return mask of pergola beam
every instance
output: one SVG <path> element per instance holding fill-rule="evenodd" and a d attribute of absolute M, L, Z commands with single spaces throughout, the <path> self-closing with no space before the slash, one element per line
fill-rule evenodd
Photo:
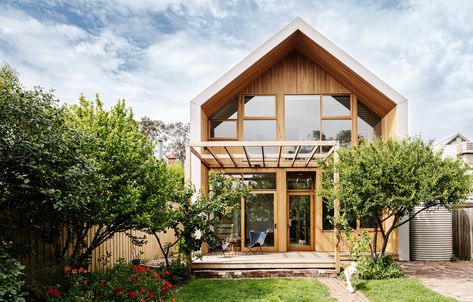
<path fill-rule="evenodd" d="M 200 153 L 196 151 L 194 147 L 190 146 L 189 146 L 191 153 L 195 155 L 208 169 L 210 165 L 209 164 L 201 155 Z"/>
<path fill-rule="evenodd" d="M 224 168 L 224 166 L 220 159 L 217 157 L 211 149 L 210 147 L 205 147 L 205 149 L 209 151 L 209 152 L 212 156 L 218 163 L 221 168 Z"/>
<path fill-rule="evenodd" d="M 243 146 L 244 153 L 248 163 L 249 167 L 252 168 L 252 165 L 249 157 L 248 154 L 246 147 L 247 146 Z"/>
<path fill-rule="evenodd" d="M 304 166 L 307 167 L 308 167 L 308 166 L 313 158 L 319 147 L 320 146 L 315 146 L 310 154 L 310 155 L 307 159 Z"/>
<path fill-rule="evenodd" d="M 291 167 L 293 167 L 297 158 L 298 155 L 301 148 L 301 147 L 299 144 L 296 149 L 296 151 L 294 155 L 294 157 L 291 164 Z"/>
<path fill-rule="evenodd" d="M 238 167 L 238 166 L 235 161 L 233 157 L 229 151 L 228 150 L 226 146 L 224 146 L 224 149 L 233 163 L 234 165 L 234 167 Z"/>
<path fill-rule="evenodd" d="M 263 168 L 265 168 L 265 159 L 264 148 L 262 145 L 261 148 L 262 156 Z"/>
<path fill-rule="evenodd" d="M 334 252 L 335 264 L 335 268 L 338 274 L 340 271 L 340 253 L 339 249 L 340 239 L 340 230 L 337 222 L 334 227 Z M 334 200 L 334 221 L 338 221 L 340 214 L 340 201 L 337 197 Z M 334 188 L 335 194 L 339 187 L 339 172 L 335 167 L 334 172 Z M 338 143 L 333 147 L 334 151 L 334 163 L 337 164 L 339 160 L 338 149 Z"/>

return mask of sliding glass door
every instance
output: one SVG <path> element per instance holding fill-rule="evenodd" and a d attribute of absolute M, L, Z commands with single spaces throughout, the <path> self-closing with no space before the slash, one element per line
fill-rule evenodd
<path fill-rule="evenodd" d="M 245 217 L 245 247 L 250 243 L 250 232 L 267 232 L 266 238 L 263 247 L 265 247 L 273 249 L 275 245 L 275 192 L 259 192 L 257 193 L 251 193 L 245 201 L 245 209 L 244 213 Z"/>

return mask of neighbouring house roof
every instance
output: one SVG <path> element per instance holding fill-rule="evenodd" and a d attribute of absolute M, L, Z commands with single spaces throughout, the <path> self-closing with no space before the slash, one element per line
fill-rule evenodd
<path fill-rule="evenodd" d="M 296 18 L 257 49 L 232 68 L 190 102 L 203 107 L 219 98 L 229 98 L 254 80 L 291 51 L 296 48 L 319 65 L 334 78 L 364 100 L 371 103 L 377 113 L 384 115 L 397 105 L 408 101 L 406 98 L 392 88 L 311 26 L 300 18 Z"/>
<path fill-rule="evenodd" d="M 454 135 L 442 140 L 437 142 L 434 144 L 436 147 L 440 147 L 452 144 L 457 142 L 457 139 L 460 139 L 460 142 L 471 142 L 470 140 L 460 133 L 458 133 Z"/>

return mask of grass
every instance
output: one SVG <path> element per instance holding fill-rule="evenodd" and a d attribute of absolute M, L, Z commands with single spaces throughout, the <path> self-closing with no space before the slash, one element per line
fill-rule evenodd
<path fill-rule="evenodd" d="M 247 279 L 233 280 L 211 279 L 195 279 L 176 292 L 177 301 L 182 301 L 191 302 L 195 301 L 202 302 L 216 302 L 249 301 L 253 302 L 272 301 L 327 301 L 334 302 L 335 300 L 329 296 L 327 287 L 314 279 Z"/>
<path fill-rule="evenodd" d="M 406 301 L 425 302 L 444 302 L 457 301 L 454 299 L 443 296 L 429 289 L 419 281 L 411 278 L 401 278 L 397 279 L 375 280 L 366 281 L 362 280 L 358 281 L 356 286 L 357 290 L 361 290 L 366 297 L 372 302 L 383 302 Z"/>

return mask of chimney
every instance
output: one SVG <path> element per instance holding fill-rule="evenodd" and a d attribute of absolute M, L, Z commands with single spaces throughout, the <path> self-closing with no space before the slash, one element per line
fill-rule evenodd
<path fill-rule="evenodd" d="M 170 165 L 174 163 L 176 159 L 176 157 L 175 153 L 171 150 L 168 156 L 168 165 Z"/>

